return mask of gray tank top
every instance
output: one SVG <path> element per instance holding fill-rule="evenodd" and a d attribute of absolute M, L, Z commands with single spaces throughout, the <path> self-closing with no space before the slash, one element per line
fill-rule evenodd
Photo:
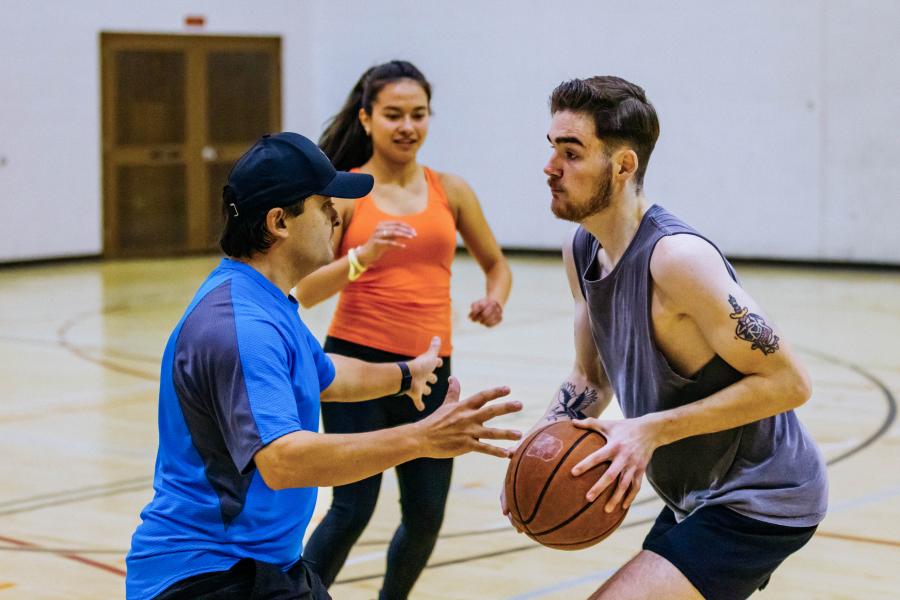
<path fill-rule="evenodd" d="M 723 432 L 690 437 L 656 449 L 648 466 L 647 479 L 680 521 L 702 506 L 722 504 L 746 516 L 775 524 L 800 527 L 812 526 L 824 519 L 827 503 L 827 480 L 825 464 L 819 451 L 793 410 Z M 601 244 L 587 230 L 579 228 L 574 238 L 573 253 L 581 287 L 588 306 L 593 338 L 623 414 L 629 418 L 677 407 L 706 397 L 740 380 L 744 376 L 717 355 L 690 378 L 677 375 L 653 341 L 650 317 L 650 258 L 657 242 L 666 235 L 688 234 L 707 239 L 661 207 L 655 204 L 646 212 L 633 239 L 619 263 L 608 273 L 601 273 L 596 257 Z M 730 276 L 737 281 L 733 267 L 722 257 Z"/>

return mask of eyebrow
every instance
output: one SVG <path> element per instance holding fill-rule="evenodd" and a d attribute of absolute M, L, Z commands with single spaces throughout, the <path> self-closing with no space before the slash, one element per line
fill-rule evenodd
<path fill-rule="evenodd" d="M 382 110 L 393 110 L 402 112 L 404 109 L 401 107 L 394 105 L 386 105 L 382 107 Z M 414 107 L 413 106 L 412 111 L 422 110 L 426 110 L 428 108 L 427 105 L 418 105 Z"/>
<path fill-rule="evenodd" d="M 566 137 L 564 136 L 555 138 L 555 141 L 551 139 L 549 135 L 547 135 L 547 138 L 550 143 L 554 145 L 564 144 L 568 143 L 583 147 L 585 147 L 581 140 L 575 137 Z"/>

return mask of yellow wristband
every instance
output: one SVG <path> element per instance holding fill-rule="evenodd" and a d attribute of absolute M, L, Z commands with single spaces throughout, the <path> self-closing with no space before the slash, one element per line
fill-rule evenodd
<path fill-rule="evenodd" d="M 356 247 L 349 249 L 347 254 L 349 266 L 348 277 L 348 281 L 355 281 L 365 272 L 366 268 L 362 266 L 358 259 Z"/>

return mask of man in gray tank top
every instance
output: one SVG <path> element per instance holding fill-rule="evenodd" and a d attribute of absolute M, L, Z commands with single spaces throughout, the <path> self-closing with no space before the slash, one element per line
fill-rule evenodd
<path fill-rule="evenodd" d="M 552 120 L 548 137 L 553 150 L 546 168 L 555 216 L 580 224 L 563 253 L 575 307 L 576 364 L 539 423 L 572 418 L 578 426 L 603 432 L 609 443 L 574 467 L 576 477 L 602 462 L 612 463 L 588 493 L 591 501 L 610 485 L 615 489 L 605 509 L 633 502 L 645 476 L 666 505 L 645 540 L 642 551 L 610 578 L 591 598 L 638 599 L 745 598 L 766 585 L 775 567 L 809 540 L 826 512 L 827 475 L 821 454 L 793 411 L 811 396 L 809 377 L 784 335 L 740 285 L 732 267 L 713 243 L 643 195 L 643 177 L 660 129 L 656 114 L 641 88 L 615 76 L 563 82 L 551 95 Z M 597 419 L 615 395 L 626 418 L 622 421 Z"/>

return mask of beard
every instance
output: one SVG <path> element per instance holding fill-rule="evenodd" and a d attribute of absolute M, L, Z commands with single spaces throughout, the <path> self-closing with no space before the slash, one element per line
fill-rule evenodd
<path fill-rule="evenodd" d="M 612 190 L 612 161 L 607 161 L 605 167 L 597 181 L 590 197 L 586 203 L 580 205 L 572 203 L 565 204 L 555 202 L 551 204 L 551 210 L 556 217 L 563 220 L 579 223 L 605 209 L 611 204 Z"/>

